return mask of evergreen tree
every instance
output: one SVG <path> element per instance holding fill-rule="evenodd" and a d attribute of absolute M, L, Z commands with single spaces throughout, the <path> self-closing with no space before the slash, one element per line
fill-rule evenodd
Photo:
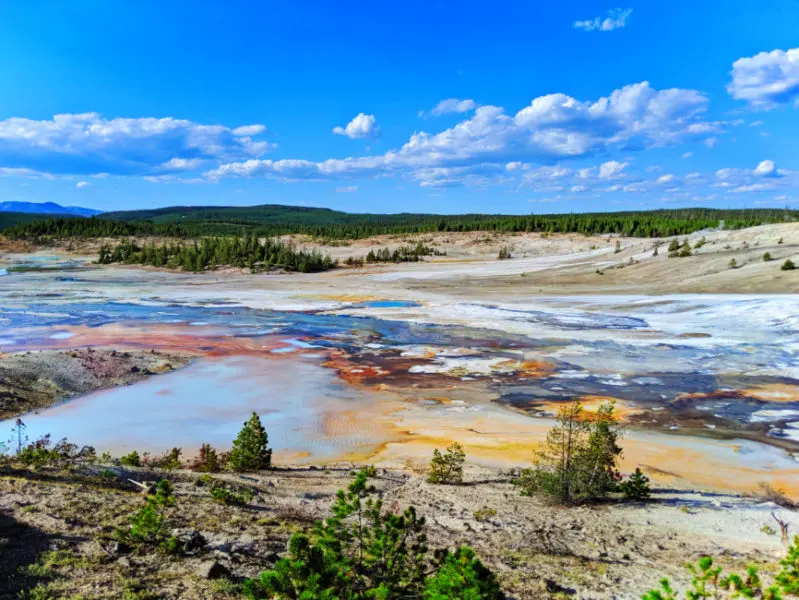
<path fill-rule="evenodd" d="M 332 516 L 315 524 L 311 534 L 296 533 L 290 538 L 287 556 L 279 560 L 272 569 L 262 572 L 258 578 L 246 580 L 243 585 L 245 595 L 250 599 L 365 600 L 407 599 L 412 600 L 500 600 L 504 598 L 493 573 L 482 564 L 471 549 L 463 547 L 454 553 L 443 550 L 430 557 L 425 531 L 425 521 L 412 506 L 399 514 L 385 511 L 376 489 L 367 480 L 376 474 L 372 466 L 359 471 L 346 490 L 339 490 L 332 508 Z"/>
<path fill-rule="evenodd" d="M 238 472 L 263 470 L 271 468 L 272 450 L 268 448 L 268 436 L 257 413 L 253 412 L 251 417 L 244 424 L 236 439 L 233 443 L 233 447 L 230 453 L 228 464 L 229 469 Z"/>
<path fill-rule="evenodd" d="M 461 445 L 457 443 L 452 443 L 443 454 L 438 449 L 434 449 L 434 454 L 431 462 L 430 471 L 428 478 L 428 482 L 438 484 L 460 484 L 463 480 L 463 466 L 465 459 L 465 454 Z"/>
<path fill-rule="evenodd" d="M 621 483 L 619 487 L 627 499 L 636 501 L 640 501 L 648 499 L 650 495 L 650 491 L 649 478 L 643 474 L 640 468 L 636 468 L 633 474 L 630 475 L 627 480 Z"/>
<path fill-rule="evenodd" d="M 615 490 L 620 477 L 617 467 L 617 461 L 623 449 L 617 444 L 621 433 L 612 402 L 602 405 L 593 417 L 586 415 L 580 403 L 574 402 L 562 408 L 558 413 L 556 425 L 548 432 L 546 440 L 536 451 L 533 467 L 522 470 L 520 477 L 515 482 L 525 495 L 542 494 L 564 504 L 575 504 L 598 499 Z"/>

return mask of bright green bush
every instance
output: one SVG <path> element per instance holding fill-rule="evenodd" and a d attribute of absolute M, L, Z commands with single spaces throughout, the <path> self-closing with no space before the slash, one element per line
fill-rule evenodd
<path fill-rule="evenodd" d="M 175 551 L 177 547 L 177 542 L 174 537 L 166 535 L 166 510 L 175 505 L 175 499 L 172 494 L 173 490 L 170 482 L 165 479 L 158 482 L 154 494 L 147 496 L 145 503 L 129 520 L 130 524 L 128 529 L 117 529 L 117 537 L 121 540 L 141 545 L 156 545 L 168 551 Z"/>
<path fill-rule="evenodd" d="M 119 459 L 120 464 L 124 466 L 132 466 L 137 467 L 141 466 L 141 459 L 137 451 L 133 450 L 132 452 L 127 455 L 123 456 Z"/>
<path fill-rule="evenodd" d="M 788 554 L 780 563 L 781 569 L 775 578 L 773 585 L 765 587 L 757 567 L 753 565 L 748 566 L 744 575 L 733 573 L 724 575 L 721 567 L 714 565 L 714 558 L 707 556 L 700 558 L 696 565 L 690 564 L 685 566 L 692 573 L 691 587 L 682 595 L 672 587 L 667 578 L 662 578 L 658 589 L 649 591 L 642 596 L 642 600 L 676 600 L 681 597 L 692 600 L 747 598 L 758 598 L 764 600 L 783 600 L 785 594 L 792 596 L 799 594 L 799 535 L 788 549 Z"/>
<path fill-rule="evenodd" d="M 247 597 L 256 600 L 274 599 L 341 600 L 391 599 L 398 598 L 411 600 L 452 598 L 497 600 L 503 598 L 493 574 L 480 563 L 469 549 L 463 548 L 452 554 L 444 551 L 431 558 L 428 551 L 424 518 L 418 517 L 413 506 L 398 514 L 384 511 L 382 500 L 376 497 L 376 490 L 367 480 L 376 474 L 373 467 L 361 469 L 346 490 L 340 490 L 332 507 L 332 516 L 316 524 L 311 534 L 296 533 L 290 539 L 287 556 L 279 560 L 273 569 L 262 572 L 258 578 L 245 581 L 243 588 Z"/>
<path fill-rule="evenodd" d="M 423 595 L 423 600 L 487 600 L 503 598 L 501 590 L 493 572 L 483 565 L 472 549 L 467 547 L 461 547 L 453 553 L 446 552 L 436 573 L 426 580 Z"/>
<path fill-rule="evenodd" d="M 782 568 L 776 578 L 777 583 L 781 586 L 783 592 L 799 595 L 799 536 L 795 536 L 792 545 L 789 546 L 787 555 L 779 562 Z"/>

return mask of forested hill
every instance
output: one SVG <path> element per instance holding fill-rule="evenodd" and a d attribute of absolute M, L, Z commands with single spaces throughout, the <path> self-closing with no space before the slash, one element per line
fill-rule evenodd
<path fill-rule="evenodd" d="M 152 210 L 113 212 L 89 219 L 52 219 L 19 225 L 5 230 L 6 236 L 22 238 L 49 236 L 53 237 L 76 236 L 89 237 L 139 235 L 160 235 L 182 237 L 255 235 L 260 236 L 300 233 L 326 238 L 362 238 L 380 234 L 395 234 L 472 231 L 573 233 L 592 234 L 620 234 L 639 237 L 659 237 L 685 234 L 704 229 L 718 228 L 722 223 L 725 228 L 734 229 L 763 224 L 799 221 L 799 212 L 785 209 L 727 210 L 699 208 L 629 212 L 538 215 L 496 215 L 480 214 L 446 215 L 402 213 L 398 214 L 371 214 L 347 213 L 328 209 L 277 205 L 262 205 L 249 207 L 172 207 Z"/>
<path fill-rule="evenodd" d="M 61 215 L 49 214 L 44 214 L 17 212 L 8 212 L 0 211 L 0 231 L 22 224 L 33 222 L 57 218 Z"/>

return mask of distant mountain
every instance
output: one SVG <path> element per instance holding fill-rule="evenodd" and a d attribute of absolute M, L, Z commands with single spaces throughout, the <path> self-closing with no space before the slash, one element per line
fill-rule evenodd
<path fill-rule="evenodd" d="M 70 206 L 62 206 L 56 203 L 50 202 L 41 203 L 8 201 L 10 202 L 0 202 L 0 212 L 10 212 L 34 214 L 59 215 L 67 215 L 87 217 L 93 216 L 101 213 L 102 211 L 87 208 Z"/>

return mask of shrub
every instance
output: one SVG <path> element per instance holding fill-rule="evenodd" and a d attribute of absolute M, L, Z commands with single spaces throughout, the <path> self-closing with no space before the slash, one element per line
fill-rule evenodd
<path fill-rule="evenodd" d="M 141 459 L 137 451 L 133 450 L 132 452 L 127 455 L 120 457 L 119 461 L 121 465 L 126 466 L 140 467 L 142 463 L 141 464 Z"/>
<path fill-rule="evenodd" d="M 224 454 L 221 458 L 214 448 L 209 444 L 202 444 L 199 451 L 199 454 L 191 466 L 191 470 L 207 473 L 213 473 L 221 471 L 224 465 Z"/>
<path fill-rule="evenodd" d="M 618 254 L 619 253 L 622 251 L 621 243 L 618 239 L 615 243 L 614 253 Z"/>
<path fill-rule="evenodd" d="M 620 476 L 617 469 L 616 462 L 622 451 L 617 442 L 621 434 L 618 422 L 613 413 L 614 403 L 603 404 L 592 418 L 587 417 L 580 403 L 575 402 L 562 408 L 557 417 L 558 424 L 549 431 L 545 442 L 540 445 L 535 454 L 533 467 L 523 469 L 519 478 L 515 482 L 525 495 L 542 494 L 564 504 L 575 504 L 598 499 L 615 490 Z"/>
<path fill-rule="evenodd" d="M 457 443 L 452 443 L 443 454 L 437 449 L 434 450 L 428 478 L 428 482 L 438 484 L 460 484 L 463 480 L 463 465 L 465 461 L 465 454 L 461 445 Z"/>
<path fill-rule="evenodd" d="M 180 469 L 182 465 L 181 459 L 182 449 L 176 447 L 161 455 L 153 457 L 148 457 L 142 460 L 143 466 L 168 470 L 173 470 Z"/>
<path fill-rule="evenodd" d="M 678 254 L 679 257 L 687 257 L 692 255 L 691 247 L 689 243 L 686 241 L 680 250 Z"/>
<path fill-rule="evenodd" d="M 730 269 L 735 269 L 738 267 L 737 262 L 735 258 L 732 258 L 729 262 L 728 266 L 729 266 Z"/>
<path fill-rule="evenodd" d="M 483 508 L 474 511 L 473 514 L 474 518 L 478 521 L 485 521 L 497 515 L 497 511 L 492 508 Z"/>
<path fill-rule="evenodd" d="M 784 271 L 792 270 L 796 269 L 796 267 L 794 263 L 789 259 L 787 259 L 783 264 L 780 269 Z"/>
<path fill-rule="evenodd" d="M 768 262 L 774 260 L 771 254 L 768 251 L 763 254 L 762 258 L 764 262 Z"/>
<path fill-rule="evenodd" d="M 55 449 L 50 447 L 51 443 L 49 434 L 23 447 L 17 454 L 17 459 L 27 466 L 40 467 L 59 460 L 59 453 Z"/>
<path fill-rule="evenodd" d="M 403 598 L 411 600 L 452 598 L 500 600 L 503 596 L 492 573 L 482 565 L 471 550 L 464 548 L 452 554 L 442 550 L 430 559 L 424 527 L 424 518 L 418 517 L 414 507 L 409 507 L 401 514 L 384 512 L 382 500 L 374 497 L 377 491 L 367 480 L 376 473 L 372 466 L 359 471 L 346 490 L 340 490 L 332 507 L 332 516 L 321 522 L 316 523 L 310 535 L 296 533 L 290 538 L 287 556 L 279 560 L 273 569 L 262 572 L 258 578 L 244 581 L 243 587 L 246 597 L 256 600 L 279 598 L 283 599 L 356 600 Z"/>
<path fill-rule="evenodd" d="M 799 536 L 795 536 L 793 543 L 789 546 L 787 554 L 780 562 L 781 570 L 776 577 L 776 581 L 781 587 L 783 592 L 799 595 Z"/>
<path fill-rule="evenodd" d="M 147 496 L 145 503 L 135 514 L 130 517 L 130 525 L 128 530 L 117 529 L 117 537 L 122 540 L 142 544 L 157 545 L 169 551 L 174 551 L 177 545 L 176 539 L 165 534 L 166 509 L 175 505 L 175 499 L 172 494 L 172 487 L 169 481 L 164 479 L 158 482 L 154 494 Z"/>
<path fill-rule="evenodd" d="M 622 482 L 619 487 L 621 491 L 628 500 L 640 501 L 648 499 L 650 495 L 650 491 L 649 478 L 645 476 L 639 468 L 636 468 L 633 474 L 630 475 L 627 480 Z"/>
<path fill-rule="evenodd" d="M 233 443 L 233 448 L 230 453 L 228 468 L 234 471 L 252 471 L 268 469 L 271 467 L 271 460 L 272 450 L 268 448 L 268 437 L 257 413 L 253 412 L 249 420 L 245 422 L 237 438 Z"/>
<path fill-rule="evenodd" d="M 423 600 L 444 600 L 459 599 L 470 600 L 495 599 L 504 597 L 494 574 L 486 567 L 482 563 L 471 548 L 461 547 L 453 553 L 448 552 L 444 555 L 437 572 L 426 580 L 423 596 Z"/>
<path fill-rule="evenodd" d="M 232 491 L 220 485 L 214 485 L 211 489 L 211 497 L 217 502 L 229 505 L 243 506 L 249 503 L 253 497 L 253 492 L 250 490 L 246 490 L 239 492 Z"/>
<path fill-rule="evenodd" d="M 512 254 L 509 247 L 505 246 L 500 249 L 498 255 L 498 260 L 503 260 L 510 259 L 512 258 Z"/>
<path fill-rule="evenodd" d="M 781 596 L 780 592 L 790 592 L 789 588 L 784 587 L 779 581 L 781 574 L 777 576 L 777 584 L 764 589 L 757 567 L 753 565 L 748 566 L 744 576 L 733 573 L 722 577 L 722 567 L 714 566 L 714 561 L 712 557 L 706 556 L 699 559 L 696 565 L 690 564 L 686 566 L 693 576 L 691 583 L 691 589 L 686 590 L 685 597 L 693 600 L 731 598 L 761 598 L 765 600 L 779 600 Z M 680 595 L 671 585 L 667 578 L 662 578 L 660 584 L 659 589 L 651 590 L 642 596 L 642 600 L 676 600 Z"/>
<path fill-rule="evenodd" d="M 680 248 L 680 243 L 677 239 L 673 239 L 670 243 L 668 247 L 668 252 L 671 253 L 676 253 Z"/>

